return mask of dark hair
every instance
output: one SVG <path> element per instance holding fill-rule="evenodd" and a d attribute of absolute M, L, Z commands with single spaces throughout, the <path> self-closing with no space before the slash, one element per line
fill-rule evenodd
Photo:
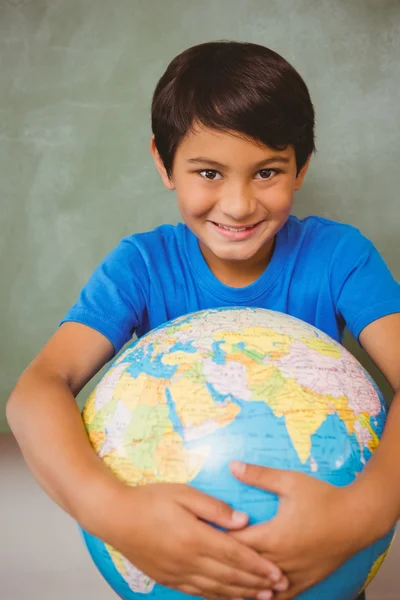
<path fill-rule="evenodd" d="M 192 46 L 173 59 L 158 82 L 152 99 L 152 128 L 156 146 L 169 177 L 171 177 L 175 153 L 181 141 L 197 122 L 211 128 L 235 132 L 276 149 L 281 149 L 293 144 L 296 157 L 297 173 L 302 168 L 310 154 L 315 151 L 314 132 L 314 110 L 306 84 L 296 70 L 280 55 L 264 46 L 252 43 L 221 40 Z"/>

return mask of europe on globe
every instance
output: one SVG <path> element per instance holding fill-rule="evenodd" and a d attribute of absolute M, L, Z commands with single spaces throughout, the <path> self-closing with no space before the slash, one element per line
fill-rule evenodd
<path fill-rule="evenodd" d="M 132 487 L 164 482 L 188 484 L 249 514 L 251 525 L 269 520 L 276 514 L 279 500 L 275 494 L 241 484 L 230 472 L 229 463 L 236 460 L 282 469 L 297 470 L 338 486 L 350 484 L 362 470 L 379 443 L 387 413 L 387 406 L 377 386 L 361 364 L 340 344 L 316 328 L 296 318 L 279 312 L 255 308 L 228 307 L 191 313 L 162 325 L 132 343 L 113 361 L 87 401 L 83 411 L 83 419 L 93 448 L 118 478 Z M 81 529 L 87 548 L 97 568 L 114 591 L 124 600 L 187 600 L 190 596 L 158 584 L 132 564 L 117 550 Z M 375 575 L 384 560 L 393 536 L 392 532 L 385 537 L 353 556 L 330 576 L 297 597 L 302 600 L 353 600 Z"/>

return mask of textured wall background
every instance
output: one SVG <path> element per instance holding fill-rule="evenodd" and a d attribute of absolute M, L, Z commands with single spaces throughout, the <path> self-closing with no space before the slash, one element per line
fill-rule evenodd
<path fill-rule="evenodd" d="M 150 134 L 150 100 L 156 83 L 170 60 L 187 46 L 214 39 L 233 39 L 263 43 L 284 55 L 301 73 L 308 84 L 316 108 L 318 154 L 314 157 L 306 184 L 296 198 L 296 215 L 314 213 L 354 224 L 374 241 L 396 276 L 400 276 L 400 249 L 398 245 L 398 166 L 400 162 L 398 131 L 400 120 L 400 2 L 387 0 L 204 0 L 200 3 L 181 0 L 51 0 L 0 0 L 0 175 L 2 192 L 0 218 L 0 312 L 2 339 L 0 350 L 0 430 L 6 430 L 4 403 L 20 373 L 49 337 L 97 263 L 125 235 L 179 219 L 173 195 L 162 188 L 148 149 Z M 350 340 L 351 347 L 376 377 L 375 371 Z M 389 388 L 376 376 L 389 397 Z"/>
<path fill-rule="evenodd" d="M 152 228 L 163 222 L 175 223 L 179 217 L 172 194 L 168 194 L 159 180 L 148 149 L 150 134 L 149 107 L 154 86 L 170 60 L 187 46 L 215 39 L 234 39 L 265 44 L 282 54 L 300 71 L 308 84 L 316 108 L 318 153 L 314 158 L 304 187 L 296 197 L 295 213 L 302 217 L 310 212 L 356 225 L 377 245 L 396 277 L 400 278 L 398 186 L 400 151 L 398 136 L 400 117 L 400 2 L 396 0 L 237 0 L 112 0 L 0 0 L 0 334 L 0 431 L 7 429 L 4 412 L 5 402 L 20 373 L 46 341 L 96 265 L 125 234 Z M 72 533 L 73 524 L 60 530 L 62 512 L 54 529 L 47 527 L 56 507 L 43 495 L 43 508 L 35 499 L 40 492 L 18 468 L 16 454 L 8 456 L 3 451 L 4 519 L 0 528 L 14 545 L 6 544 L 3 555 L 4 574 L 19 570 L 13 589 L 29 589 L 32 597 L 53 597 L 55 588 L 67 598 L 73 597 L 72 585 L 80 586 L 78 596 L 94 597 L 113 595 L 97 574 Z M 399 599 L 399 540 L 369 590 L 369 600 Z M 349 347 L 361 359 L 390 397 L 390 389 L 350 338 Z M 81 404 L 95 383 L 96 377 L 80 395 Z M 26 513 L 26 497 L 32 500 L 31 512 Z"/>

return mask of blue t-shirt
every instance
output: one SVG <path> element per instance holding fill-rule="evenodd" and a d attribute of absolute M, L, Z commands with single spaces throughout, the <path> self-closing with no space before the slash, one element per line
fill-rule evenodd
<path fill-rule="evenodd" d="M 164 322 L 194 311 L 225 306 L 250 306 L 277 310 L 299 318 L 317 327 L 338 341 L 342 341 L 345 325 L 357 340 L 363 328 L 374 320 L 391 313 L 400 312 L 400 285 L 395 280 L 374 245 L 352 226 L 313 216 L 301 220 L 291 215 L 276 236 L 275 248 L 270 262 L 259 278 L 250 285 L 242 288 L 232 288 L 219 281 L 209 268 L 202 254 L 196 237 L 185 224 L 163 225 L 151 231 L 125 237 L 96 269 L 82 290 L 78 300 L 61 322 L 73 321 L 85 324 L 99 331 L 111 341 L 117 353 L 135 332 L 138 338 Z"/>

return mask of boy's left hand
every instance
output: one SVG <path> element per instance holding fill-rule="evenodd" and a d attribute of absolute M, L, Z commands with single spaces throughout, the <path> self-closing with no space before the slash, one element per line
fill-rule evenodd
<path fill-rule="evenodd" d="M 325 578 L 354 554 L 365 546 L 368 524 L 362 517 L 363 512 L 351 487 L 338 487 L 298 472 L 281 470 L 240 463 L 233 461 L 231 465 L 232 474 L 243 483 L 269 491 L 279 496 L 279 507 L 276 516 L 270 521 L 228 533 L 238 540 L 247 544 L 275 563 L 289 579 L 290 585 L 288 591 L 278 592 L 273 596 L 278 600 L 288 600 Z"/>

